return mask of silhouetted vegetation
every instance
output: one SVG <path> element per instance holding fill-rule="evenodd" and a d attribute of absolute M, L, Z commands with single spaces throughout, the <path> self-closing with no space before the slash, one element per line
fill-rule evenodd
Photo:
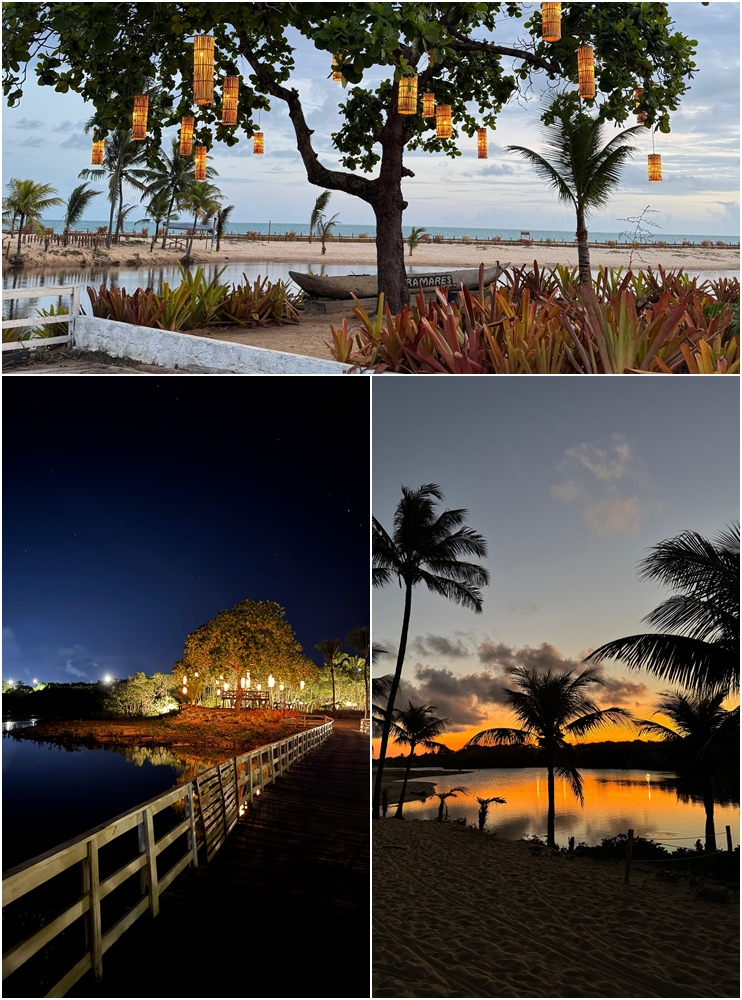
<path fill-rule="evenodd" d="M 17 684 L 3 694 L 3 717 L 16 719 L 31 718 L 72 719 L 88 719 L 102 714 L 104 710 L 104 702 L 110 691 L 109 685 L 101 681 L 97 683 L 50 683 L 42 688 L 35 689 L 27 685 Z"/>

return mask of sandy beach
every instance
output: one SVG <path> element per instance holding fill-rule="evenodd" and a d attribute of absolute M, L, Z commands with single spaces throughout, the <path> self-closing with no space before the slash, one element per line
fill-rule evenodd
<path fill-rule="evenodd" d="M 623 887 L 623 866 L 596 864 L 591 858 L 567 858 L 524 841 L 504 841 L 455 824 L 386 820 L 373 823 L 373 997 L 739 997 L 738 903 L 718 904 L 699 899 L 687 882 L 669 883 L 633 870 L 629 887 Z"/>

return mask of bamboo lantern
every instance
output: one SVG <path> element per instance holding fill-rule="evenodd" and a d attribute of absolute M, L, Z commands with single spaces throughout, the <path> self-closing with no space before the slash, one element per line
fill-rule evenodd
<path fill-rule="evenodd" d="M 477 134 L 477 151 L 478 159 L 484 159 L 488 158 L 488 133 L 487 128 L 479 128 Z"/>
<path fill-rule="evenodd" d="M 182 156 L 189 156 L 192 154 L 193 144 L 194 118 L 190 116 L 183 116 L 181 122 L 181 128 L 179 154 Z"/>
<path fill-rule="evenodd" d="M 340 68 L 342 57 L 342 53 L 333 54 L 332 67 L 332 82 L 342 82 L 342 73 Z"/>
<path fill-rule="evenodd" d="M 194 100 L 197 105 L 213 105 L 214 71 L 214 37 L 210 35 L 195 35 L 194 40 Z"/>
<path fill-rule="evenodd" d="M 541 4 L 542 34 L 543 41 L 549 43 L 558 42 L 561 38 L 561 3 L 551 2 L 545 2 Z"/>
<path fill-rule="evenodd" d="M 404 115 L 415 115 L 417 111 L 418 87 L 418 76 L 412 77 L 402 77 L 399 82 L 398 93 L 398 113 Z"/>
<path fill-rule="evenodd" d="M 578 74 L 578 86 L 579 96 L 583 99 L 594 99 L 596 91 L 595 89 L 594 68 L 594 54 L 592 46 L 580 46 L 577 50 Z"/>
<path fill-rule="evenodd" d="M 222 92 L 222 124 L 229 125 L 237 125 L 237 114 L 239 87 L 239 76 L 229 76 L 224 78 Z"/>
<path fill-rule="evenodd" d="M 140 94 L 134 96 L 134 103 L 132 121 L 131 138 L 138 141 L 146 139 L 146 132 L 148 112 L 148 94 Z"/>
<path fill-rule="evenodd" d="M 431 92 L 427 92 L 423 94 L 422 105 L 422 113 L 424 118 L 434 118 L 436 112 L 435 95 Z"/>
<path fill-rule="evenodd" d="M 253 134 L 253 153 L 256 155 L 264 155 L 264 135 L 261 131 Z"/>
<path fill-rule="evenodd" d="M 663 181 L 662 172 L 661 155 L 654 153 L 648 155 L 648 180 L 651 182 L 659 182 Z"/>
<path fill-rule="evenodd" d="M 92 157 L 91 161 L 92 165 L 103 165 L 104 149 L 104 140 L 95 140 L 94 138 L 92 145 Z"/>
<path fill-rule="evenodd" d="M 642 88 L 634 90 L 635 108 L 638 109 L 642 95 L 644 94 L 644 89 Z M 643 124 L 646 120 L 647 116 L 647 112 L 640 112 L 637 110 L 636 115 L 638 124 Z"/>
<path fill-rule="evenodd" d="M 194 161 L 195 165 L 194 172 L 194 179 L 197 181 L 201 181 L 206 180 L 206 167 L 207 147 L 203 145 L 197 145 L 195 151 L 195 157 Z"/>
<path fill-rule="evenodd" d="M 436 134 L 438 138 L 449 139 L 452 135 L 452 117 L 451 106 L 447 105 L 438 105 L 435 110 L 436 118 Z"/>

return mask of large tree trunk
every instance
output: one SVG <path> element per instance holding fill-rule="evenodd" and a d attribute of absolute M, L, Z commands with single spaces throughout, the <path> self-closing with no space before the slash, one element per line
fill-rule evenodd
<path fill-rule="evenodd" d="M 705 832 L 705 852 L 713 852 L 716 850 L 716 846 L 714 816 L 714 801 L 712 783 L 709 775 L 704 780 L 704 806 L 706 815 Z"/>
<path fill-rule="evenodd" d="M 588 239 L 588 232 L 585 226 L 584 212 L 578 211 L 577 216 L 577 229 L 576 234 L 580 283 L 589 287 L 591 283 L 590 258 Z"/>
<path fill-rule="evenodd" d="M 555 847 L 555 802 L 554 779 L 554 766 L 552 762 L 547 765 L 548 771 L 548 804 L 547 827 L 547 845 L 551 847 Z"/>
<path fill-rule="evenodd" d="M 375 184 L 374 198 L 372 202 L 376 218 L 376 239 L 378 291 L 383 293 L 392 313 L 398 313 L 409 301 L 404 255 L 404 241 L 402 233 L 402 216 L 408 202 L 403 200 L 401 185 L 403 174 L 411 174 L 403 167 L 403 154 L 407 139 L 404 118 L 396 112 L 396 88 L 382 138 L 383 150 L 379 176 Z"/>
<path fill-rule="evenodd" d="M 409 774 L 413 757 L 414 756 L 415 744 L 413 744 L 409 755 L 407 761 L 401 794 L 399 800 L 395 817 L 397 819 L 403 819 L 403 805 L 407 787 Z"/>
<path fill-rule="evenodd" d="M 405 601 L 401 637 L 394 677 L 391 686 L 383 725 L 378 766 L 374 784 L 372 814 L 374 818 L 378 819 L 379 815 L 381 795 L 381 787 L 387 747 L 394 706 L 405 656 L 411 610 L 412 585 L 407 583 L 405 589 Z"/>

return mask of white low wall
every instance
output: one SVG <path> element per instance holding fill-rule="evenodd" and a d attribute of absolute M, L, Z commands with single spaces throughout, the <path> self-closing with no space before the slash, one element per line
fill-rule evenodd
<path fill-rule="evenodd" d="M 191 335 L 81 315 L 74 319 L 74 339 L 76 347 L 93 351 L 103 351 L 116 357 L 125 357 L 148 364 L 181 369 L 200 367 L 241 374 L 300 374 L 323 375 L 348 373 L 350 366 L 337 362 Z"/>

